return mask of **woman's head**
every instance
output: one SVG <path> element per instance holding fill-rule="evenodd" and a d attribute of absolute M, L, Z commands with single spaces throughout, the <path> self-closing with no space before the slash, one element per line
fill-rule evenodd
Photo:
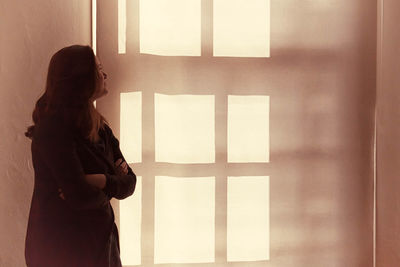
<path fill-rule="evenodd" d="M 46 93 L 48 96 L 51 103 L 60 106 L 80 106 L 89 104 L 101 95 L 104 95 L 104 78 L 106 77 L 100 70 L 101 64 L 95 56 L 91 47 L 87 46 L 73 45 L 62 49 L 55 53 L 51 59 L 49 64 L 46 88 Z"/>
<path fill-rule="evenodd" d="M 93 105 L 94 100 L 106 94 L 107 90 L 105 84 L 106 75 L 102 70 L 101 64 L 94 54 L 92 48 L 88 46 L 74 45 L 60 49 L 52 57 L 48 69 L 46 88 L 44 93 L 37 102 L 32 117 L 35 124 L 39 122 L 41 117 L 45 115 L 60 115 L 65 122 L 73 126 L 86 137 L 94 141 L 98 139 L 97 131 L 107 121 L 96 110 Z M 33 127 L 28 129 L 26 136 L 32 137 Z"/>

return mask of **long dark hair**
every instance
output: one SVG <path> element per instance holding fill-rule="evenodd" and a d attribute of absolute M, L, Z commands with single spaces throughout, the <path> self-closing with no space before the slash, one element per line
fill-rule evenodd
<path fill-rule="evenodd" d="M 51 59 L 49 64 L 45 91 L 42 96 L 38 99 L 32 114 L 34 125 L 28 127 L 25 136 L 32 139 L 35 126 L 45 116 L 60 116 L 61 119 L 81 135 L 93 142 L 99 141 L 98 129 L 104 128 L 104 124 L 109 122 L 95 109 L 92 97 L 95 94 L 98 78 L 99 80 L 94 53 L 90 46 L 74 45 L 63 48 L 54 54 Z"/>

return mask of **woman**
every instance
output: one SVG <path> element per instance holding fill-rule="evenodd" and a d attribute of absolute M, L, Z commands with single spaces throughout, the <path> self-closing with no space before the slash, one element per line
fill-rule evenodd
<path fill-rule="evenodd" d="M 25 254 L 26 262 L 29 267 L 56 267 L 121 266 L 118 233 L 114 220 L 114 214 L 110 202 L 111 198 L 123 199 L 133 194 L 136 183 L 136 176 L 127 164 L 120 150 L 118 141 L 104 117 L 94 108 L 93 101 L 107 93 L 105 82 L 107 76 L 103 71 L 100 63 L 89 46 L 74 45 L 62 49 L 52 56 L 49 66 L 45 93 L 37 101 L 32 117 L 35 125 L 29 127 L 26 136 L 32 139 L 31 148 L 35 179 L 26 239 Z"/>

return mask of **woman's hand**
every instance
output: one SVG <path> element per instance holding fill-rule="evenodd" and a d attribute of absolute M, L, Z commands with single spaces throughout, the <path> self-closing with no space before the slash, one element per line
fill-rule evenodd
<path fill-rule="evenodd" d="M 119 158 L 115 163 L 117 175 L 124 175 L 128 174 L 128 166 L 126 162 L 121 158 Z"/>
<path fill-rule="evenodd" d="M 58 189 L 59 195 L 59 197 L 64 200 L 65 200 L 64 194 L 63 193 L 61 189 L 61 188 Z"/>

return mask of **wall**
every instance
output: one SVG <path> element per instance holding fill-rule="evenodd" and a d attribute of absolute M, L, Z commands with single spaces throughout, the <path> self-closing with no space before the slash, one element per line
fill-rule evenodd
<path fill-rule="evenodd" d="M 90 18 L 90 0 L 75 0 L 69 1 L 41 0 L 37 1 L 23 0 L 12 1 L 0 0 L 0 119 L 1 123 L 0 132 L 0 175 L 1 179 L 0 194 L 0 266 L 25 266 L 24 251 L 24 246 L 27 222 L 34 181 L 30 149 L 30 140 L 23 135 L 27 126 L 31 125 L 31 114 L 37 99 L 43 93 L 49 60 L 56 51 L 65 46 L 77 43 L 82 44 L 90 44 L 91 39 Z"/>
<path fill-rule="evenodd" d="M 399 266 L 400 258 L 400 171 L 399 165 L 400 157 L 400 110 L 399 106 L 400 100 L 400 37 L 399 32 L 400 2 L 397 0 L 379 0 L 380 13 L 378 44 L 379 45 L 378 68 L 377 111 L 377 263 L 376 267 L 392 267 Z"/>
<path fill-rule="evenodd" d="M 299 1 L 295 0 L 271 1 L 271 58 L 257 58 L 213 57 L 213 31 L 212 0 L 202 0 L 202 56 L 159 56 L 139 53 L 139 1 L 127 1 L 127 19 L 126 54 L 118 54 L 117 1 L 98 0 L 98 54 L 108 75 L 109 95 L 98 100 L 98 107 L 110 122 L 116 134 L 120 134 L 120 92 L 142 91 L 142 161 L 130 165 L 136 174 L 143 177 L 142 228 L 142 263 L 146 266 L 154 266 L 156 241 L 155 176 L 198 177 L 215 176 L 215 262 L 207 266 L 329 267 L 373 267 L 373 224 L 374 138 L 376 79 L 376 18 L 377 6 L 375 0 L 317 0 Z M 215 95 L 215 164 L 172 164 L 155 161 L 155 108 L 154 93 L 173 94 Z M 227 176 L 247 176 L 270 175 L 270 262 L 227 263 Z M 227 163 L 227 95 L 270 95 L 270 163 Z M 168 245 L 174 246 L 173 239 Z"/>
<path fill-rule="evenodd" d="M 48 62 L 52 54 L 62 47 L 75 43 L 90 44 L 90 1 L 74 0 L 66 1 L 44 0 L 33 1 L 25 0 L 12 1 L 0 0 L 0 120 L 3 124 L 0 128 L 0 175 L 2 182 L 0 189 L 0 266 L 24 266 L 24 243 L 29 206 L 33 187 L 33 172 L 30 151 L 30 141 L 24 136 L 24 132 L 31 123 L 31 114 L 36 100 L 43 93 Z M 400 69 L 399 56 L 400 39 L 395 22 L 400 12 L 400 3 L 396 0 L 385 0 L 383 38 L 382 62 L 378 73 L 377 116 L 378 120 L 377 153 L 378 180 L 377 249 L 377 267 L 394 267 L 400 260 L 400 197 L 397 191 L 400 186 L 398 164 L 400 144 L 397 138 L 400 133 L 398 103 L 400 99 L 400 79 L 396 72 Z M 357 168 L 346 174 L 345 180 L 351 173 L 358 181 L 362 181 L 363 174 L 367 174 L 366 188 L 356 197 L 360 203 L 365 201 L 364 196 L 370 192 L 370 170 L 364 170 L 358 161 Z M 359 32 L 359 40 L 351 39 L 351 32 L 342 36 L 355 51 L 365 40 L 367 32 L 372 35 L 367 38 L 369 46 L 374 35 L 364 27 L 361 33 L 355 29 L 353 33 Z M 353 259 L 343 253 L 342 266 L 350 260 L 351 264 L 345 266 L 362 266 L 361 256 L 369 257 L 370 249 L 367 245 L 365 250 L 359 250 Z M 366 128 L 354 124 L 347 132 L 346 144 L 350 144 L 360 133 L 370 129 L 370 121 L 366 120 Z M 370 4 L 375 1 L 369 1 L 369 11 L 359 18 L 359 26 L 368 21 L 368 27 L 373 27 L 375 18 Z M 353 118 L 347 122 L 355 122 L 357 117 L 362 118 L 362 108 L 357 112 L 346 106 L 340 114 L 344 118 L 346 111 L 353 111 Z M 294 48 L 291 54 L 289 50 L 275 50 L 272 55 L 288 55 L 293 63 L 293 55 L 299 51 Z M 338 190 L 347 191 L 342 204 L 351 199 L 351 189 L 334 183 Z M 375 64 L 369 56 L 366 63 L 358 56 L 353 59 L 359 70 L 364 63 Z M 346 215 L 357 210 L 357 205 L 350 205 L 351 209 L 338 219 L 345 221 Z M 359 78 L 353 82 L 359 89 L 367 84 Z M 362 241 L 361 231 L 356 231 L 351 239 Z M 353 222 L 351 228 L 347 228 L 347 233 L 351 234 L 351 229 L 357 229 L 359 223 Z M 371 72 L 365 71 L 358 71 L 357 77 L 365 76 Z M 369 164 L 370 152 L 368 147 L 364 160 Z M 314 57 L 304 58 L 297 56 L 298 61 L 307 62 Z M 351 98 L 363 97 L 360 91 L 352 94 Z M 362 217 L 370 218 L 368 207 Z M 351 185 L 355 188 L 360 187 L 355 180 Z M 374 47 L 370 47 L 364 54 L 370 53 Z M 368 86 L 368 95 L 374 90 Z M 346 65 L 344 57 L 339 61 Z M 348 247 L 343 243 L 344 251 Z M 310 264 L 310 258 L 304 262 Z M 369 109 L 365 107 L 366 112 L 370 113 Z M 349 85 L 347 89 L 353 88 Z"/>

